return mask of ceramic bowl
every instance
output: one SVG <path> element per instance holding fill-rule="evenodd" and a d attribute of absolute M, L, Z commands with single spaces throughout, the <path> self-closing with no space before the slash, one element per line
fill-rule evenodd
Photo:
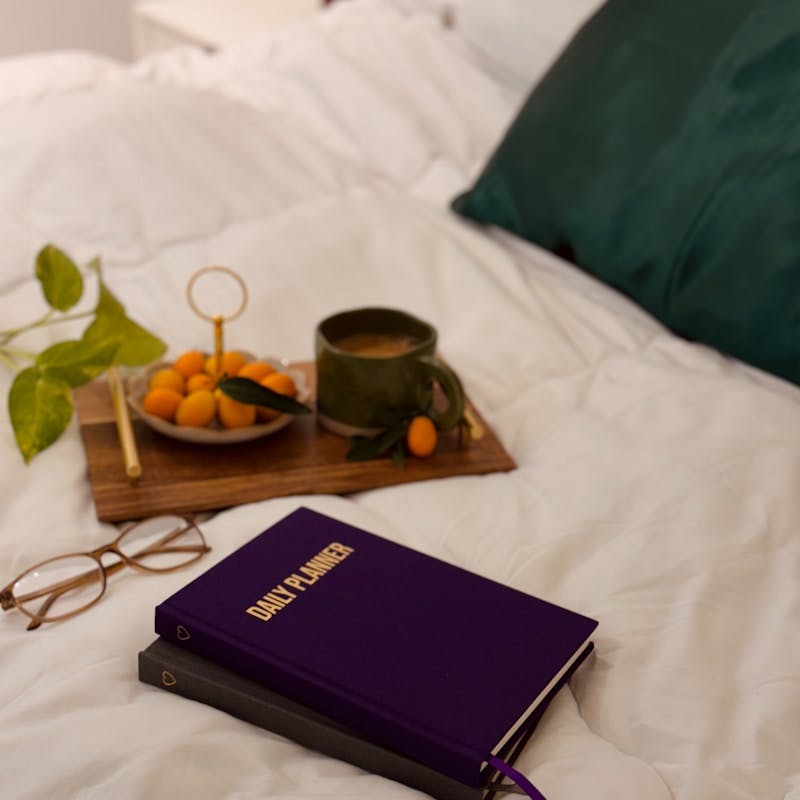
<path fill-rule="evenodd" d="M 225 429 L 216 421 L 206 428 L 180 426 L 146 412 L 142 406 L 150 376 L 159 369 L 172 366 L 171 362 L 160 362 L 150 366 L 145 370 L 129 378 L 127 388 L 127 400 L 137 417 L 154 430 L 171 438 L 191 443 L 209 445 L 223 445 L 250 441 L 270 435 L 280 430 L 290 423 L 294 415 L 284 413 L 270 421 L 240 428 Z M 305 374 L 302 370 L 291 368 L 286 361 L 271 357 L 260 358 L 279 371 L 288 373 L 293 379 L 298 391 L 296 399 L 300 402 L 307 403 L 310 398 L 310 394 Z"/>

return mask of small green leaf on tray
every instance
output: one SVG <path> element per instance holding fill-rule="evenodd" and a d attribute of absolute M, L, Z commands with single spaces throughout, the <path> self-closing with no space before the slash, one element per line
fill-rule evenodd
<path fill-rule="evenodd" d="M 304 414 L 312 412 L 309 407 L 289 396 L 283 395 L 247 378 L 232 377 L 221 380 L 218 385 L 222 392 L 239 402 L 248 404 L 261 406 L 274 409 L 284 413 L 295 414 Z"/>
<path fill-rule="evenodd" d="M 359 436 L 354 436 L 350 438 L 351 446 L 346 456 L 347 461 L 363 461 L 372 459 L 387 452 L 396 445 L 401 444 L 408 428 L 408 421 L 402 421 L 373 437 Z M 393 454 L 393 462 L 402 465 L 402 445 L 401 445 L 399 457 L 396 448 Z"/>
<path fill-rule="evenodd" d="M 70 258 L 61 250 L 53 245 L 47 244 L 41 249 L 36 257 L 35 274 L 41 285 L 46 301 L 52 308 L 62 312 L 71 309 L 80 299 L 83 292 L 83 279 L 78 268 Z"/>
<path fill-rule="evenodd" d="M 26 462 L 56 441 L 68 425 L 73 413 L 73 401 L 68 383 L 60 378 L 45 374 L 35 367 L 30 367 L 17 374 L 10 389 L 8 401 L 9 413 L 17 444 Z"/>
<path fill-rule="evenodd" d="M 401 468 L 405 467 L 405 459 L 403 443 L 402 441 L 398 441 L 394 446 L 392 450 L 392 460 L 394 465 Z"/>

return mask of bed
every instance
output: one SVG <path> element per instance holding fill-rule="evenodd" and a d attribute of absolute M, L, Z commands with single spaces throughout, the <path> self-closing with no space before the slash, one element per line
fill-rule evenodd
<path fill-rule="evenodd" d="M 115 576 L 102 603 L 73 619 L 27 632 L 22 614 L 7 613 L 0 624 L 0 795 L 15 800 L 53 798 L 410 798 L 420 794 L 200 705 L 138 683 L 135 655 L 153 639 L 153 606 L 291 510 L 304 505 L 599 619 L 595 651 L 551 706 L 517 765 L 550 800 L 591 797 L 618 800 L 797 800 L 800 796 L 800 559 L 796 521 L 800 515 L 800 392 L 795 381 L 675 328 L 599 274 L 576 266 L 563 246 L 542 247 L 502 225 L 484 224 L 452 209 L 454 198 L 470 190 L 528 95 L 599 2 L 546 2 L 482 4 L 353 0 L 328 6 L 318 17 L 280 33 L 258 33 L 236 49 L 214 54 L 179 49 L 126 66 L 80 52 L 21 57 L 0 63 L 0 239 L 0 328 L 24 325 L 41 312 L 41 291 L 31 268 L 39 247 L 53 241 L 82 264 L 101 256 L 105 280 L 133 317 L 167 341 L 172 354 L 209 343 L 208 325 L 188 312 L 183 299 L 187 281 L 200 265 L 227 264 L 247 280 L 251 304 L 227 332 L 230 344 L 301 361 L 311 357 L 313 325 L 331 312 L 365 304 L 409 309 L 438 327 L 440 350 L 460 375 L 468 393 L 518 465 L 514 471 L 413 483 L 341 496 L 313 494 L 265 500 L 208 514 L 201 523 L 213 551 L 188 569 L 157 577 Z M 76 419 L 52 446 L 24 464 L 6 413 L 0 418 L 1 584 L 48 556 L 94 548 L 114 538 L 115 527 L 96 518 Z M 82 330 L 78 322 L 32 331 L 26 342 L 35 350 Z M 486 657 L 513 658 L 497 641 Z M 7 395 L 13 374 L 1 371 L 0 388 Z"/>

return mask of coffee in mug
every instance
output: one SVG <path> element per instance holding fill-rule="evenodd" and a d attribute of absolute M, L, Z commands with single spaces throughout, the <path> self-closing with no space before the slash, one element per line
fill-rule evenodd
<path fill-rule="evenodd" d="M 408 335 L 394 334 L 357 333 L 345 336 L 333 342 L 334 347 L 349 353 L 362 356 L 379 357 L 391 357 L 405 353 L 415 348 L 420 342 Z"/>
<path fill-rule="evenodd" d="M 386 427 L 386 419 L 393 414 L 429 413 L 440 430 L 447 430 L 455 426 L 462 417 L 464 406 L 464 393 L 457 375 L 435 355 L 437 332 L 432 325 L 398 309 L 367 307 L 337 313 L 320 322 L 315 333 L 318 419 L 324 427 L 340 435 L 374 434 Z M 441 410 L 432 408 L 434 387 L 437 382 L 447 400 L 447 407 Z"/>

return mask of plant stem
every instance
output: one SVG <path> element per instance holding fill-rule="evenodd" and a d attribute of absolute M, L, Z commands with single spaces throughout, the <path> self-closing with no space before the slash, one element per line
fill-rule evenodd
<path fill-rule="evenodd" d="M 16 371 L 19 367 L 17 359 L 26 359 L 32 362 L 36 357 L 36 353 L 18 348 L 14 348 L 3 345 L 0 349 L 0 361 L 10 369 Z"/>
<path fill-rule="evenodd" d="M 31 351 L 13 347 L 4 346 L 0 351 L 2 353 L 13 360 L 15 358 L 24 358 L 32 360 L 36 358 L 36 353 Z"/>
<path fill-rule="evenodd" d="M 39 319 L 33 322 L 23 326 L 5 331 L 0 331 L 0 344 L 5 344 L 15 337 L 31 330 L 51 324 L 59 323 L 83 319 L 94 315 L 94 311 L 79 312 L 72 314 L 65 314 L 57 318 L 53 318 L 55 311 L 51 309 Z"/>
<path fill-rule="evenodd" d="M 11 371 L 16 371 L 17 365 L 15 361 L 9 356 L 5 350 L 0 350 L 0 361 L 8 367 Z"/>
<path fill-rule="evenodd" d="M 4 344 L 19 335 L 29 330 L 48 324 L 54 313 L 54 309 L 50 309 L 41 317 L 33 322 L 15 329 L 0 332 L 1 341 Z"/>

